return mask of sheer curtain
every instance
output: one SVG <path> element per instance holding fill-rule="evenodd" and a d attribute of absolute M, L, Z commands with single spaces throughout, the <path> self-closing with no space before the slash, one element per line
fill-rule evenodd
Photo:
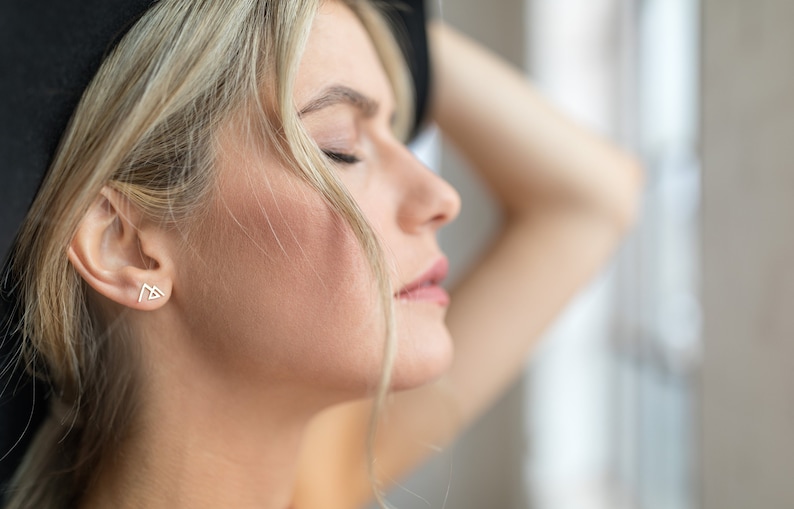
<path fill-rule="evenodd" d="M 648 183 L 641 223 L 609 271 L 577 301 L 546 338 L 533 363 L 527 427 L 533 452 L 527 459 L 528 490 L 536 508 L 572 508 L 692 509 L 695 505 L 697 480 L 695 474 L 696 379 L 700 358 L 700 319 L 698 247 L 699 203 L 699 171 L 696 156 L 697 108 L 698 3 L 693 0 L 533 0 L 529 11 L 531 72 L 542 89 L 572 116 L 630 147 L 645 160 Z"/>

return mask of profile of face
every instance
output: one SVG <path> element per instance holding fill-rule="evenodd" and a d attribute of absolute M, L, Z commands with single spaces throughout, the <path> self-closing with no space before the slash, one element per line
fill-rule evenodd
<path fill-rule="evenodd" d="M 217 373 L 268 385 L 336 392 L 346 397 L 364 394 L 375 386 L 381 374 L 385 328 L 371 269 L 349 226 L 313 190 L 268 147 L 253 142 L 241 126 L 231 121 L 218 135 L 217 186 L 209 214 L 178 265 L 171 302 L 178 306 L 196 358 L 205 373 Z M 452 345 L 444 322 L 446 295 L 431 287 L 400 292 L 428 279 L 434 281 L 445 272 L 445 261 L 436 241 L 437 230 L 457 215 L 460 198 L 450 186 L 418 162 L 391 131 L 395 98 L 372 41 L 356 15 L 340 2 L 326 1 L 315 18 L 295 83 L 294 102 L 307 132 L 332 162 L 341 179 L 376 232 L 384 248 L 395 296 L 398 345 L 392 386 L 396 389 L 414 387 L 440 376 L 451 361 Z"/>

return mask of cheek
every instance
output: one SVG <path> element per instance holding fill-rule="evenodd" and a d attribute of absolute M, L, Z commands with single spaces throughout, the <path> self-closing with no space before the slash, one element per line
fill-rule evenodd
<path fill-rule="evenodd" d="M 194 332 L 201 335 L 214 363 L 233 373 L 252 374 L 274 381 L 302 382 L 340 388 L 361 387 L 363 378 L 368 383 L 379 376 L 383 331 L 369 265 L 347 223 L 332 213 L 315 192 L 283 171 L 284 175 L 272 177 L 269 182 L 223 182 L 214 207 L 212 225 L 200 241 L 208 277 L 193 278 L 200 297 L 195 313 L 216 318 L 203 320 Z"/>

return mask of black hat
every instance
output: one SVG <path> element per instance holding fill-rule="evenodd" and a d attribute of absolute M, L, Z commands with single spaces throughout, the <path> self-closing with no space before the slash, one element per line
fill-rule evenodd
<path fill-rule="evenodd" d="M 31 439 L 48 412 L 47 388 L 12 364 L 19 345 L 19 338 L 14 335 L 14 319 L 11 315 L 16 300 L 7 274 L 7 258 L 21 224 L 49 167 L 60 139 L 78 102 L 109 50 L 157 0 L 3 0 L 0 6 L 0 170 L 2 177 L 0 188 L 0 261 L 4 260 L 2 295 L 0 299 L 0 322 L 8 324 L 0 338 L 0 476 L 0 487 L 4 486 L 18 466 Z M 412 72 L 416 95 L 416 133 L 424 116 L 429 90 L 429 76 L 423 0 L 394 0 L 401 5 L 389 16 Z"/>

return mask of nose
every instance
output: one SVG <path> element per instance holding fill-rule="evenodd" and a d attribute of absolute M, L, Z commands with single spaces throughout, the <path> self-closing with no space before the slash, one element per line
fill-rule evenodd
<path fill-rule="evenodd" d="M 434 231 L 453 220 L 458 214 L 460 210 L 460 197 L 456 190 L 447 182 L 428 168 L 406 147 L 401 145 L 399 149 L 399 156 L 395 162 L 395 178 L 398 182 L 398 187 L 402 190 L 398 210 L 398 221 L 400 228 L 407 232 L 414 233 L 427 229 Z"/>

